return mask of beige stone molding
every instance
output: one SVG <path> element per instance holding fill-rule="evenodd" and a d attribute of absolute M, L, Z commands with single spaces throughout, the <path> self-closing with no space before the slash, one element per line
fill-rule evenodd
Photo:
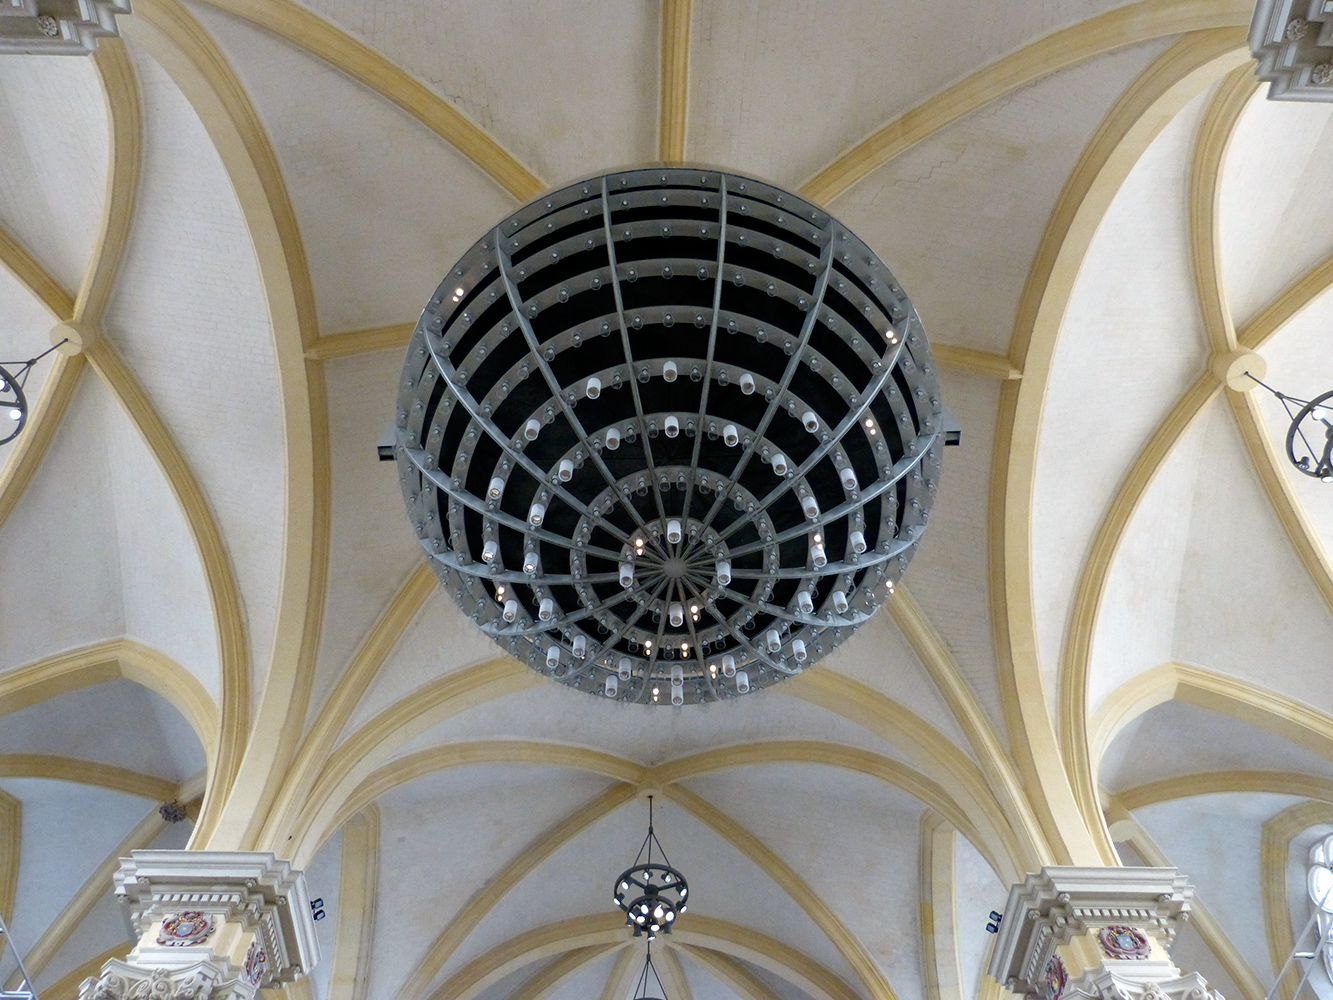
<path fill-rule="evenodd" d="M 1020 302 L 1010 354 L 1025 373 L 1022 381 L 1004 383 L 994 454 L 990 515 L 992 617 L 1006 719 L 1018 768 L 1028 788 L 1041 790 L 1032 797 L 1059 860 L 1116 864 L 1115 854 L 1097 806 L 1095 786 L 1068 748 L 1071 732 L 1067 699 L 1061 693 L 1060 742 L 1049 711 L 1038 651 L 1032 592 L 1032 499 L 1043 406 L 1056 343 L 1079 269 L 1100 223 L 1125 178 L 1151 142 L 1184 105 L 1247 57 L 1237 30 L 1221 29 L 1186 35 L 1144 70 L 1108 113 L 1065 184 L 1036 254 Z M 1067 638 L 1060 673 L 1085 657 Z"/>
<path fill-rule="evenodd" d="M 1005 95 L 1054 72 L 1102 54 L 1153 39 L 1223 27 L 1238 27 L 1249 23 L 1252 6 L 1249 0 L 1138 0 L 1053 33 L 999 59 L 876 130 L 802 184 L 801 195 L 824 206 L 880 166 L 941 129 Z M 1243 45 L 1244 35 L 1238 32 L 1233 35 Z"/>
<path fill-rule="evenodd" d="M 207 0 L 212 6 L 251 22 L 331 65 L 402 109 L 469 159 L 492 180 L 519 201 L 524 203 L 542 192 L 547 186 L 501 145 L 454 106 L 372 48 L 292 0 Z"/>
<path fill-rule="evenodd" d="M 661 62 L 658 154 L 663 163 L 680 164 L 685 162 L 689 80 L 689 56 L 692 15 L 692 0 L 663 0 L 661 22 Z"/>

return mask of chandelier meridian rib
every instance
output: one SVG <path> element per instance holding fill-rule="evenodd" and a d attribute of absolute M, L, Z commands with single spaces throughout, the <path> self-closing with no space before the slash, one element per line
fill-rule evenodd
<path fill-rule="evenodd" d="M 669 934 L 678 916 L 686 911 L 689 890 L 687 881 L 681 872 L 671 866 L 664 850 L 655 835 L 653 823 L 653 795 L 648 797 L 649 821 L 647 834 L 633 865 L 617 878 L 613 894 L 614 902 L 626 915 L 626 922 L 636 937 L 646 934 L 650 943 L 659 931 Z M 654 846 L 661 857 L 660 863 L 653 860 Z"/>
<path fill-rule="evenodd" d="M 676 705 L 734 697 L 798 672 L 835 648 L 885 600 L 919 544 L 934 497 L 945 434 L 938 385 L 920 321 L 895 279 L 867 246 L 819 208 L 763 182 L 708 170 L 660 168 L 612 174 L 569 186 L 523 208 L 465 253 L 426 307 L 408 348 L 397 408 L 397 457 L 409 516 L 438 574 L 466 614 L 513 655 L 561 682 L 619 700 Z"/>

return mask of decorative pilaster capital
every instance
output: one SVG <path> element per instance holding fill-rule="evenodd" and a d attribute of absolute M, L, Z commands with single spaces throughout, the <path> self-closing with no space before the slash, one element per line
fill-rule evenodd
<path fill-rule="evenodd" d="M 309 972 L 320 958 L 304 876 L 270 854 L 236 852 L 136 851 L 123 860 L 114 878 L 116 896 L 130 907 L 130 917 L 142 936 L 125 961 L 110 960 L 99 978 L 88 978 L 81 987 L 81 1000 L 252 1000 L 258 990 L 285 984 Z"/>
<path fill-rule="evenodd" d="M 1174 938 L 1178 924 L 1187 919 L 1193 891 L 1186 878 L 1174 868 L 1108 868 L 1048 867 L 1011 889 L 989 968 L 990 975 L 1011 991 L 1038 1000 L 1053 1000 L 1071 993 L 1071 985 L 1091 996 L 1104 996 L 1109 1000 L 1162 1000 L 1153 991 L 1181 979 L 1181 973 L 1171 962 L 1166 948 Z M 1206 1000 L 1203 995 L 1170 994 L 1169 1000 Z"/>

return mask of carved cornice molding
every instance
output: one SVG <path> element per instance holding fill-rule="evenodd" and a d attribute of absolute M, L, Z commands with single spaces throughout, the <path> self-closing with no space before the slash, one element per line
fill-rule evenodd
<path fill-rule="evenodd" d="M 1258 61 L 1257 76 L 1270 83 L 1268 99 L 1322 102 L 1333 102 L 1333 12 L 1328 12 L 1322 0 L 1259 0 L 1249 34 L 1250 49 Z"/>
<path fill-rule="evenodd" d="M 184 909 L 216 915 L 253 933 L 266 958 L 260 985 L 265 987 L 290 982 L 311 970 L 320 958 L 304 876 L 270 854 L 241 852 L 135 850 L 120 866 L 114 877 L 116 897 L 129 904 L 131 918 L 142 935 L 156 923 Z M 189 948 L 167 949 L 164 954 L 141 943 L 131 958 L 143 966 L 160 966 L 176 970 L 184 965 Z"/>
<path fill-rule="evenodd" d="M 39 0 L 0 0 L 0 53 L 88 55 L 94 51 L 100 37 L 117 36 L 116 15 L 130 13 L 130 0 L 76 0 L 72 3 L 57 5 Z"/>
<path fill-rule="evenodd" d="M 1158 939 L 1164 946 L 1173 940 L 1178 923 L 1187 919 L 1194 890 L 1185 877 L 1174 868 L 1141 868 L 1048 867 L 1012 887 L 989 967 L 990 975 L 1014 993 L 1043 996 L 1048 966 L 1058 948 L 1101 927 L 1128 924 Z M 1142 965 L 1154 983 L 1180 974 L 1170 963 L 1153 962 Z"/>

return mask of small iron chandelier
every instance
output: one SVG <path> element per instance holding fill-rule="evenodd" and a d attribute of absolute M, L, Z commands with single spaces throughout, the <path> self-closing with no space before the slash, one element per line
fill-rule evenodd
<path fill-rule="evenodd" d="M 678 915 L 684 913 L 689 890 L 687 881 L 681 873 L 670 865 L 665 852 L 655 835 L 653 824 L 653 797 L 648 795 L 649 819 L 647 834 L 633 866 L 621 873 L 615 883 L 614 902 L 627 915 L 626 922 L 636 938 L 646 934 L 650 943 L 659 931 L 670 933 Z M 654 846 L 661 858 L 660 862 L 653 861 Z M 644 976 L 651 967 L 651 957 L 649 953 Z"/>
<path fill-rule="evenodd" d="M 1289 461 L 1300 473 L 1327 483 L 1333 483 L 1333 389 L 1309 400 L 1290 396 L 1275 389 L 1247 371 L 1247 376 L 1270 393 L 1281 402 L 1291 421 L 1286 436 L 1286 450 Z"/>
<path fill-rule="evenodd" d="M 25 428 L 29 413 L 29 405 L 24 389 L 29 374 L 37 362 L 67 342 L 66 338 L 35 357 L 24 361 L 10 361 L 0 362 L 0 445 L 4 445 L 15 439 Z"/>

